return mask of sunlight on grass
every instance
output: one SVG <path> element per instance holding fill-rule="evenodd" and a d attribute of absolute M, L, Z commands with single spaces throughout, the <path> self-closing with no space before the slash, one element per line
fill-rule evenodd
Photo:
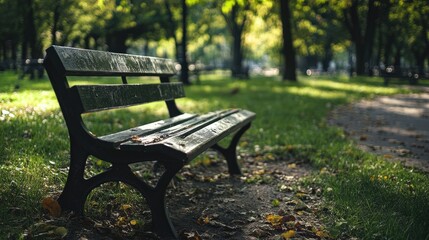
<path fill-rule="evenodd" d="M 356 92 L 374 94 L 392 94 L 397 93 L 397 89 L 393 87 L 375 86 L 368 86 L 360 84 L 348 82 L 336 82 L 324 80 L 319 80 L 315 81 L 310 81 L 306 84 L 312 87 L 320 89 L 324 89 L 325 91 L 332 90 L 337 90 L 351 92 Z"/>
<path fill-rule="evenodd" d="M 291 87 L 283 91 L 287 93 L 299 95 L 312 97 L 316 98 L 333 99 L 345 98 L 348 95 L 344 92 L 339 91 L 333 92 L 332 92 L 320 90 L 316 88 L 304 87 L 306 88 L 298 87 Z"/>
<path fill-rule="evenodd" d="M 56 100 L 54 93 L 51 91 L 36 91 L 26 90 L 21 92 L 4 93 L 0 93 L 0 104 L 1 110 L 10 112 L 9 116 L 23 116 L 29 114 L 36 114 L 51 111 L 59 108 L 59 106 Z"/>

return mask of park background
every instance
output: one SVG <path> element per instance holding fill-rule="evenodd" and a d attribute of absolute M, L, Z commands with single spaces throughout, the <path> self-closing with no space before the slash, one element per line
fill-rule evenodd
<path fill-rule="evenodd" d="M 334 107 L 364 98 L 420 91 L 403 87 L 407 80 L 386 88 L 378 75 L 388 67 L 410 71 L 421 76 L 420 85 L 426 85 L 429 51 L 428 31 L 429 5 L 426 1 L 384 0 L 244 1 L 236 0 L 214 1 L 207 0 L 177 1 L 163 0 L 141 1 L 122 0 L 118 1 L 97 0 L 90 1 L 0 0 L 0 70 L 0 98 L 1 114 L 0 137 L 3 147 L 0 151 L 0 217 L 0 239 L 30 238 L 57 238 L 66 232 L 72 231 L 64 217 L 54 218 L 44 211 L 40 200 L 59 194 L 66 177 L 68 162 L 68 140 L 65 125 L 53 92 L 45 75 L 38 80 L 37 71 L 44 56 L 44 49 L 53 44 L 171 58 L 177 60 L 179 72 L 178 80 L 190 85 L 186 89 L 188 99 L 179 101 L 178 106 L 189 112 L 202 112 L 228 107 L 241 107 L 256 111 L 258 118 L 241 145 L 242 158 L 260 161 L 290 161 L 286 164 L 305 162 L 312 167 L 311 174 L 290 185 L 293 196 L 312 195 L 310 188 L 322 196 L 326 212 L 319 217 L 325 228 L 313 231 L 320 238 L 425 239 L 429 238 L 429 181 L 425 173 L 385 160 L 391 156 L 376 156 L 360 151 L 354 142 L 350 141 L 341 129 L 329 126 L 326 116 Z M 139 209 L 140 199 L 121 186 L 112 192 L 106 190 L 95 195 L 90 202 L 95 219 L 104 218 L 101 202 L 106 199 L 113 202 L 118 215 L 107 217 L 115 233 L 121 233 L 123 238 L 131 238 L 137 233 L 148 230 L 145 224 L 132 224 L 139 216 L 124 216 L 124 205 Z M 129 127 L 126 122 L 150 121 L 166 115 L 157 104 L 152 107 L 133 111 L 131 115 L 117 112 L 114 121 L 108 121 L 110 114 L 87 117 L 87 124 L 100 134 Z M 249 170 L 246 184 L 271 185 L 269 170 L 266 174 Z M 274 197 L 267 204 L 275 214 L 287 201 Z M 299 238 L 299 229 L 283 226 L 281 231 L 272 228 L 269 236 L 278 237 L 294 229 Z M 95 159 L 89 173 L 99 171 L 107 166 Z M 195 162 L 210 165 L 212 159 L 203 157 Z M 270 224 L 266 217 L 269 211 L 258 216 L 263 223 Z M 76 78 L 76 82 L 106 81 L 102 78 L 93 80 Z M 116 196 L 113 200 L 108 195 Z"/>

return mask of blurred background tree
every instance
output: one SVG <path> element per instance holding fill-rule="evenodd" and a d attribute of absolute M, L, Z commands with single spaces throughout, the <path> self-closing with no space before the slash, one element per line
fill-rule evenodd
<path fill-rule="evenodd" d="M 388 66 L 399 68 L 414 68 L 421 74 L 426 73 L 429 63 L 429 3 L 425 0 L 316 0 L 312 1 L 296 0 L 219 0 L 90 0 L 86 1 L 68 0 L 0 0 L 0 69 L 17 69 L 27 59 L 43 58 L 44 49 L 53 44 L 173 58 L 177 61 L 182 70 L 180 79 L 185 83 L 190 83 L 188 71 L 218 69 L 230 70 L 232 76 L 239 78 L 247 77 L 251 73 L 275 75 L 281 73 L 283 79 L 294 80 L 297 72 L 307 73 L 344 71 L 359 75 L 371 75 Z"/>

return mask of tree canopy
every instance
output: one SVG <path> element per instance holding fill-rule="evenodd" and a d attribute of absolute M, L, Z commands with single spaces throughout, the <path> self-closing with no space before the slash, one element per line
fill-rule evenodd
<path fill-rule="evenodd" d="M 429 64 L 429 35 L 428 31 L 429 13 L 429 3 L 425 0 L 408 1 L 404 0 L 317 0 L 313 1 L 295 0 L 253 0 L 249 1 L 237 0 L 185 0 L 181 1 L 161 0 L 90 0 L 86 1 L 68 0 L 0 0 L 0 41 L 1 45 L 0 58 L 3 68 L 13 68 L 25 58 L 43 58 L 43 49 L 53 44 L 107 50 L 117 52 L 128 52 L 174 58 L 187 70 L 189 65 L 199 64 L 212 68 L 226 68 L 231 70 L 233 76 L 240 77 L 246 75 L 249 69 L 271 67 L 283 69 L 284 73 L 315 68 L 325 71 L 330 70 L 331 64 L 350 69 L 359 75 L 366 74 L 371 75 L 374 67 L 378 68 L 393 65 L 400 67 L 415 67 L 422 73 Z M 296 60 L 296 64 L 291 63 L 292 58 Z M 290 13 L 285 10 L 286 4 Z"/>

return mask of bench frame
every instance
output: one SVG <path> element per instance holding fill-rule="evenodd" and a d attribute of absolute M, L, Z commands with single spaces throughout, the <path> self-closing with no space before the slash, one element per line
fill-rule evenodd
<path fill-rule="evenodd" d="M 417 85 L 419 80 L 421 77 L 417 72 L 412 69 L 396 69 L 392 67 L 388 67 L 387 69 L 381 70 L 381 72 L 380 76 L 383 77 L 383 82 L 384 86 L 388 86 L 391 79 L 407 80 L 410 85 Z"/>
<path fill-rule="evenodd" d="M 133 187 L 139 191 L 146 200 L 152 215 L 152 230 L 164 239 L 173 239 L 179 237 L 169 217 L 165 202 L 166 189 L 175 175 L 183 166 L 208 148 L 216 150 L 224 156 L 227 162 L 230 175 L 241 174 L 236 155 L 236 148 L 240 138 L 250 126 L 255 114 L 247 111 L 243 113 L 245 117 L 231 126 L 210 142 L 206 142 L 204 146 L 198 146 L 198 150 L 183 155 L 164 147 L 159 150 L 147 150 L 136 151 L 132 148 L 134 143 L 129 143 L 130 149 L 115 146 L 106 143 L 103 139 L 92 134 L 86 127 L 81 115 L 88 112 L 104 110 L 96 106 L 90 106 L 92 102 L 82 104 L 83 88 L 77 88 L 79 91 L 69 86 L 67 76 L 120 76 L 123 84 L 126 88 L 135 89 L 135 87 L 127 85 L 127 76 L 158 76 L 162 86 L 171 86 L 170 78 L 176 74 L 172 60 L 73 48 L 56 46 L 51 46 L 47 51 L 44 64 L 61 108 L 68 130 L 70 141 L 70 168 L 65 186 L 58 200 L 63 210 L 71 211 L 79 215 L 83 215 L 85 202 L 88 195 L 93 189 L 104 183 L 120 181 Z M 152 160 L 164 166 L 165 170 L 154 188 L 136 176 L 130 168 L 128 164 Z M 86 161 L 90 155 L 111 163 L 111 167 L 105 171 L 88 179 L 84 179 Z M 178 92 L 167 98 L 160 93 L 162 99 L 151 99 L 165 101 L 170 117 L 167 122 L 184 116 L 175 103 L 175 98 L 184 96 L 184 92 L 180 92 L 181 83 Z M 228 147 L 224 148 L 218 145 L 218 141 L 231 133 L 235 133 Z M 136 105 L 135 101 L 126 104 L 106 107 L 105 109 Z"/>

